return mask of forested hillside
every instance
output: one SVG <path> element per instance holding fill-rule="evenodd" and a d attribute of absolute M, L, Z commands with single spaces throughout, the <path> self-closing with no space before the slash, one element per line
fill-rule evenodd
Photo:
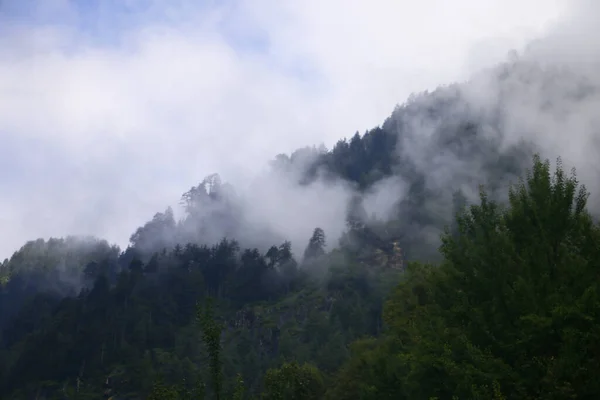
<path fill-rule="evenodd" d="M 96 238 L 39 239 L 26 244 L 0 265 L 0 398 L 5 399 L 246 399 L 591 399 L 600 396 L 599 300 L 597 264 L 600 259 L 600 230 L 587 207 L 588 193 L 575 177 L 543 160 L 549 149 L 523 136 L 511 136 L 503 114 L 515 80 L 533 76 L 546 81 L 548 91 L 558 84 L 553 71 L 513 61 L 488 73 L 485 79 L 500 88 L 496 103 L 484 105 L 473 100 L 481 81 L 449 86 L 410 98 L 379 127 L 338 142 L 331 150 L 314 146 L 276 157 L 266 178 L 309 192 L 316 184 L 341 187 L 345 195 L 343 231 L 330 233 L 326 221 L 298 244 L 272 227 L 288 223 L 273 210 L 272 221 L 260 221 L 248 211 L 249 194 L 211 175 L 182 195 L 183 218 L 177 220 L 171 207 L 134 231 L 125 251 Z M 584 87 L 574 95 L 575 102 L 595 93 Z"/>

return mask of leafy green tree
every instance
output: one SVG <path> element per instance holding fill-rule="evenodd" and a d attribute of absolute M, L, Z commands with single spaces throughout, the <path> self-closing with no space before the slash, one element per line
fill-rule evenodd
<path fill-rule="evenodd" d="M 308 364 L 300 365 L 294 361 L 290 363 L 285 363 L 279 368 L 267 370 L 264 380 L 264 387 L 261 398 L 265 400 L 314 400 L 319 399 L 323 396 L 325 388 L 323 378 L 319 370 L 315 367 Z"/>
<path fill-rule="evenodd" d="M 207 348 L 209 359 L 209 369 L 211 381 L 215 399 L 219 400 L 223 398 L 223 382 L 221 352 L 221 339 L 222 325 L 215 319 L 214 308 L 214 300 L 211 298 L 207 298 L 204 305 L 198 304 L 197 318 L 200 325 L 202 336 L 202 340 Z"/>
<path fill-rule="evenodd" d="M 382 399 L 399 400 L 406 399 L 403 390 L 403 378 L 407 371 L 405 365 L 397 354 L 405 349 L 401 345 L 400 341 L 390 336 L 378 339 L 374 338 L 363 339 L 353 343 L 351 347 L 352 356 L 337 372 L 326 394 L 326 400 L 378 400 Z"/>
<path fill-rule="evenodd" d="M 150 400 L 180 400 L 181 398 L 180 393 L 177 387 L 173 385 L 168 385 L 164 384 L 161 380 L 157 380 L 154 384 L 152 390 L 147 399 Z"/>
<path fill-rule="evenodd" d="M 236 383 L 233 394 L 232 395 L 231 400 L 242 400 L 244 399 L 244 395 L 246 391 L 243 378 L 242 377 L 239 373 L 236 377 Z"/>
<path fill-rule="evenodd" d="M 422 274 L 421 284 L 413 283 L 409 288 L 412 295 L 404 289 L 392 297 L 388 306 L 388 323 L 397 337 L 410 345 L 401 357 L 409 367 L 404 386 L 409 398 L 448 398 L 453 395 L 462 398 L 561 398 L 585 396 L 600 392 L 597 381 L 591 377 L 600 370 L 600 363 L 590 356 L 598 349 L 592 327 L 600 322 L 600 308 L 595 301 L 598 290 L 594 279 L 599 252 L 600 232 L 585 209 L 587 193 L 578 183 L 574 173 L 567 178 L 559 161 L 555 173 L 551 175 L 549 162 L 535 157 L 533 168 L 524 180 L 510 190 L 508 208 L 504 209 L 481 192 L 481 204 L 472 206 L 458 218 L 458 235 L 444 234 L 441 250 L 445 260 L 439 268 Z"/>

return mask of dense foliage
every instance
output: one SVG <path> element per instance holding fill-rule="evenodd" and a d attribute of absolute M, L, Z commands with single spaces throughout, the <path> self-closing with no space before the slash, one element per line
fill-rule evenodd
<path fill-rule="evenodd" d="M 456 119 L 457 100 L 451 87 L 441 96 L 426 96 L 399 107 L 382 127 L 340 142 L 331 150 L 309 148 L 275 158 L 273 169 L 306 187 L 316 180 L 350 182 L 354 190 L 346 209 L 346 230 L 336 244 L 322 227 L 315 227 L 301 254 L 294 254 L 292 243 L 266 230 L 249 231 L 233 189 L 213 174 L 181 197 L 186 216 L 177 222 L 171 209 L 159 214 L 131 235 L 131 245 L 124 251 L 91 237 L 39 240 L 28 243 L 0 266 L 0 397 L 10 399 L 337 399 L 594 399 L 600 396 L 600 290 L 597 270 L 600 257 L 600 228 L 587 211 L 587 193 L 574 176 L 565 173 L 559 160 L 554 173 L 549 163 L 534 155 L 532 169 L 524 171 L 525 159 L 531 160 L 531 146 L 502 147 L 480 132 L 483 125 L 471 111 Z M 399 177 L 407 186 L 386 218 L 368 215 L 363 202 L 378 184 Z M 437 151 L 444 148 L 446 160 L 479 158 L 476 181 L 470 167 L 454 169 L 456 176 L 435 176 L 423 161 L 407 155 L 417 147 L 427 149 L 423 157 L 435 164 Z M 413 134 L 415 115 L 432 120 L 425 145 Z M 484 182 L 477 199 L 463 189 Z"/>

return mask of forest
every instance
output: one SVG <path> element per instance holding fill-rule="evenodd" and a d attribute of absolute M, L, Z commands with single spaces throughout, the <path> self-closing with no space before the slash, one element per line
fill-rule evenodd
<path fill-rule="evenodd" d="M 502 133 L 497 114 L 483 113 L 464 99 L 460 86 L 453 85 L 413 97 L 397 108 L 380 127 L 339 141 L 331 150 L 308 146 L 289 155 L 279 154 L 271 163 L 272 172 L 309 191 L 313 182 L 346 182 L 353 189 L 345 206 L 345 228 L 341 237 L 330 237 L 325 226 L 316 226 L 300 245 L 265 228 L 249 226 L 235 189 L 211 174 L 180 197 L 185 217 L 176 219 L 172 208 L 158 213 L 131 235 L 130 245 L 124 250 L 95 237 L 73 237 L 31 240 L 0 265 L 0 398 L 13 400 L 256 399 L 274 400 L 461 399 L 597 399 L 600 395 L 600 278 L 600 226 L 588 206 L 589 193 L 574 171 L 567 173 L 561 161 L 547 160 L 532 141 L 499 146 L 502 135 L 489 135 L 489 126 Z M 365 200 L 377 185 L 400 178 L 406 187 L 385 216 L 370 213 Z M 497 70 L 501 80 L 507 69 L 523 67 L 510 64 Z M 428 136 L 421 134 L 426 120 Z"/>

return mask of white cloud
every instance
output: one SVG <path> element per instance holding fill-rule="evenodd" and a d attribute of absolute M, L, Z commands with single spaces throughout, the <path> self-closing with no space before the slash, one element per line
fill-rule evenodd
<path fill-rule="evenodd" d="M 561 13 L 567 0 L 442 0 L 306 1 L 244 0 L 233 2 L 213 2 L 196 13 L 189 0 L 173 2 L 155 1 L 153 7 L 136 15 L 133 28 L 111 33 L 109 21 L 127 19 L 115 10 L 103 9 L 96 33 L 78 31 L 84 18 L 65 1 L 39 2 L 38 14 L 48 23 L 32 25 L 3 16 L 0 4 L 0 161 L 4 169 L 0 174 L 0 256 L 7 256 L 27 239 L 70 234 L 95 234 L 124 245 L 131 233 L 157 211 L 177 202 L 179 195 L 210 172 L 221 172 L 227 181 L 242 182 L 262 168 L 271 156 L 308 144 L 332 144 L 338 139 L 380 124 L 398 102 L 403 102 L 409 94 L 466 77 L 472 70 L 498 61 L 512 47 L 521 47 Z M 254 48 L 247 37 L 268 43 L 265 49 Z M 105 44 L 97 34 L 120 39 Z M 87 9 L 86 22 L 95 16 Z M 68 22 L 58 25 L 57 16 Z"/>

